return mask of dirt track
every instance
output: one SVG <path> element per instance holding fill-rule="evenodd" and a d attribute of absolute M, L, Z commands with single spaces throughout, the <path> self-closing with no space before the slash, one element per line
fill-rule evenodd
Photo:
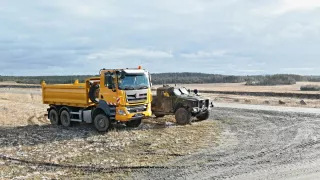
<path fill-rule="evenodd" d="M 318 179 L 320 175 L 320 114 L 314 113 L 310 114 L 304 113 L 250 110 L 227 108 L 216 108 L 213 112 L 212 119 L 217 120 L 222 132 L 220 140 L 220 146 L 206 149 L 198 153 L 188 156 L 182 157 L 170 162 L 167 166 L 188 166 L 183 168 L 169 170 L 165 169 L 161 170 L 150 170 L 142 171 L 133 175 L 134 179 L 247 179 Z"/>
<path fill-rule="evenodd" d="M 150 162 L 149 164 L 167 168 L 157 169 L 143 168 L 128 174 L 132 179 L 278 179 L 319 179 L 320 175 L 320 110 L 315 108 L 302 108 L 220 103 L 213 110 L 209 121 L 196 123 L 187 127 L 168 127 L 154 128 L 152 123 L 146 123 L 136 130 L 121 130 L 102 135 L 97 134 L 94 129 L 83 126 L 67 129 L 54 127 L 46 125 L 44 115 L 46 106 L 41 103 L 41 96 L 36 92 L 21 93 L 17 92 L 3 93 L 0 98 L 1 103 L 0 108 L 1 121 L 0 146 L 0 153 L 13 157 L 47 162 L 49 157 L 54 154 L 53 162 L 64 163 L 90 164 L 88 160 L 92 160 L 97 165 L 104 167 L 112 165 L 129 165 L 136 161 L 141 165 Z M 0 167 L 9 172 L 9 177 L 16 177 L 16 173 L 10 174 L 13 168 L 22 174 L 39 172 L 27 166 L 20 166 L 8 161 L 0 161 Z M 45 177 L 54 177 L 58 174 L 54 170 L 41 171 Z M 178 157 L 161 153 L 168 151 L 170 147 Z M 69 169 L 63 169 L 62 177 L 69 177 Z M 114 177 L 113 174 L 99 174 L 98 178 L 105 177 Z M 89 173 L 89 176 L 79 176 L 93 178 L 96 173 Z M 115 161 L 113 156 L 120 157 L 119 161 Z M 100 152 L 101 156 L 96 156 L 95 151 Z M 116 148 L 123 148 L 123 153 Z M 78 172 L 71 175 L 78 177 Z M 149 154 L 140 155 L 145 151 Z M 63 149 L 69 152 L 65 155 Z M 184 140 L 177 142 L 177 138 Z M 195 152 L 189 156 L 189 152 Z M 124 173 L 119 170 L 121 175 Z M 156 154 L 161 150 L 160 154 Z"/>

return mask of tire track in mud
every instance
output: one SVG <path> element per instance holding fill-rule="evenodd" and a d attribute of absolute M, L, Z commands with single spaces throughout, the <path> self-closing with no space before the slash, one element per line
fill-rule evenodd
<path fill-rule="evenodd" d="M 37 166 L 37 168 L 48 169 L 56 168 L 71 169 L 79 169 L 85 172 L 98 172 L 111 173 L 115 173 L 121 171 L 133 171 L 141 169 L 163 169 L 180 168 L 184 168 L 187 166 L 128 166 L 108 167 L 104 167 L 88 165 L 89 166 L 80 165 L 82 166 L 77 165 L 67 164 L 60 164 L 47 162 L 33 161 L 26 160 L 8 156 L 0 154 L 0 159 L 5 160 L 10 163 L 21 164 L 26 164 L 30 165 Z"/>
<path fill-rule="evenodd" d="M 178 158 L 169 165 L 189 164 L 191 168 L 177 170 L 173 169 L 168 169 L 160 171 L 148 171 L 144 173 L 133 175 L 139 178 L 148 179 L 226 179 L 240 176 L 244 178 L 246 174 L 261 171 L 265 171 L 277 167 L 281 168 L 288 165 L 295 167 L 294 164 L 304 162 L 309 163 L 320 159 L 320 116 L 317 114 L 309 114 L 285 112 L 261 111 L 224 108 L 215 108 L 213 111 L 213 119 L 217 119 L 219 125 L 223 130 L 220 141 L 222 142 L 220 146 L 207 149 L 189 156 Z M 268 179 L 268 177 L 261 175 L 261 179 Z M 314 172 L 320 171 L 320 165 L 319 169 L 315 169 Z M 274 175 L 283 176 L 275 172 Z M 289 177 L 290 173 L 285 174 Z"/>

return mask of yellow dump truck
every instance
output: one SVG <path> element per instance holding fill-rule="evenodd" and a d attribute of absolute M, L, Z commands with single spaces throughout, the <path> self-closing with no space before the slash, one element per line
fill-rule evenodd
<path fill-rule="evenodd" d="M 48 110 L 48 118 L 52 124 L 57 125 L 61 124 L 66 127 L 70 126 L 74 122 L 80 122 L 93 123 L 97 130 L 101 132 L 107 131 L 112 123 L 124 123 L 130 127 L 136 127 L 140 125 L 142 119 L 152 115 L 151 108 L 152 95 L 151 88 L 151 77 L 148 71 L 139 66 L 138 68 L 114 69 L 101 69 L 98 77 L 87 78 L 84 83 L 79 83 L 78 79 L 72 84 L 46 84 L 45 80 L 42 83 L 42 95 L 43 103 L 49 105 Z"/>

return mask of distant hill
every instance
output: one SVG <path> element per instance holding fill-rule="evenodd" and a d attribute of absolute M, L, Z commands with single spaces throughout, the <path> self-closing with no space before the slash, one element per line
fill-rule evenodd
<path fill-rule="evenodd" d="M 199 84 L 208 83 L 237 83 L 246 82 L 247 85 L 269 85 L 290 84 L 294 84 L 298 81 L 320 82 L 320 76 L 303 76 L 291 74 L 260 75 L 258 76 L 242 76 L 228 75 L 210 74 L 198 73 L 183 72 L 179 73 L 160 73 L 152 74 L 152 80 L 153 84 L 173 84 L 175 83 L 182 84 L 201 83 Z M 80 82 L 84 82 L 85 79 L 91 77 L 98 75 L 77 75 L 75 76 L 0 76 L 0 82 L 7 81 L 13 81 L 18 83 L 33 84 L 40 84 L 41 81 L 44 80 L 49 84 L 56 83 L 73 83 L 78 78 Z"/>

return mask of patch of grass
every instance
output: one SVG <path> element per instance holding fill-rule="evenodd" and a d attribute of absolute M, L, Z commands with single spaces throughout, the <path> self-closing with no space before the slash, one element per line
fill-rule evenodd
<path fill-rule="evenodd" d="M 231 125 L 235 124 L 234 120 L 231 118 L 224 118 L 219 120 L 221 121 L 221 122 L 226 124 Z"/>
<path fill-rule="evenodd" d="M 156 166 L 163 165 L 170 160 L 178 156 L 182 156 L 190 154 L 211 146 L 215 146 L 219 143 L 218 138 L 220 131 L 215 121 L 210 121 L 194 122 L 192 125 L 180 126 L 175 125 L 171 116 L 167 116 L 163 118 L 146 119 L 139 128 L 133 129 L 128 129 L 124 127 L 119 127 L 104 134 L 97 133 L 93 130 L 89 131 L 80 127 L 65 128 L 48 126 L 32 126 L 27 128 L 13 129 L 2 132 L 7 134 L 9 131 L 15 135 L 3 135 L 7 139 L 0 148 L 1 153 L 7 156 L 35 162 L 46 162 L 66 165 L 89 166 L 104 168 L 130 166 Z M 85 173 L 80 170 L 66 169 L 61 169 L 61 174 L 55 174 L 49 170 L 41 171 L 37 169 L 30 169 L 30 165 L 26 164 L 12 164 L 5 161 L 5 165 L 1 167 L 2 177 L 6 177 L 11 178 L 27 172 L 32 174 L 31 178 L 36 180 L 38 176 L 52 178 L 52 175 L 59 176 L 54 178 L 75 177 L 86 177 L 84 178 L 98 177 L 103 174 L 96 172 L 92 174 Z M 108 176 L 115 177 L 126 176 L 126 172 L 121 171 Z M 19 137 L 19 141 L 15 141 L 16 137 Z M 15 169 L 14 173 L 9 169 Z M 34 173 L 39 171 L 40 175 Z"/>
<path fill-rule="evenodd" d="M 300 89 L 302 91 L 320 91 L 320 86 L 316 85 L 304 85 L 306 86 L 301 86 Z"/>
<path fill-rule="evenodd" d="M 49 168 L 38 166 L 30 166 L 18 163 L 14 163 L 6 162 L 0 160 L 1 165 L 0 166 L 0 179 L 34 179 L 38 180 L 45 179 L 97 179 L 125 179 L 131 172 L 116 172 L 112 173 L 100 172 L 89 172 L 83 171 L 79 169 L 69 169 L 53 168 L 55 167 Z"/>
<path fill-rule="evenodd" d="M 280 75 L 271 75 L 265 76 L 258 78 L 252 78 L 248 80 L 247 80 L 245 85 L 256 86 L 266 86 L 283 85 L 289 85 L 296 84 L 296 81 L 292 76 L 288 75 L 284 75 L 278 74 Z"/>

